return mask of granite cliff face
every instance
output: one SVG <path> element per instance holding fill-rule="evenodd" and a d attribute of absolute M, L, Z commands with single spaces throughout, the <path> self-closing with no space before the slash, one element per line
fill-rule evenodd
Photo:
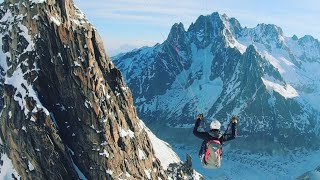
<path fill-rule="evenodd" d="M 118 178 L 127 179 L 166 179 L 167 175 L 160 161 L 155 155 L 152 144 L 142 122 L 138 119 L 133 103 L 131 92 L 125 84 L 120 71 L 116 69 L 106 54 L 100 37 L 96 30 L 86 19 L 79 9 L 74 5 L 72 0 L 6 0 L 0 6 L 0 40 L 1 84 L 0 89 L 2 97 L 0 104 L 2 110 L 0 115 L 1 165 L 1 174 L 8 178 L 35 179 L 108 179 Z M 6 172 L 5 166 L 14 169 Z"/>

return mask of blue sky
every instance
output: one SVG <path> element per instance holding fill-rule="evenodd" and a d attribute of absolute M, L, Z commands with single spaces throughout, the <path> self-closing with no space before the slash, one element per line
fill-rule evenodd
<path fill-rule="evenodd" d="M 166 39 L 172 25 L 177 22 L 183 22 L 185 29 L 201 15 L 207 15 L 215 12 L 224 13 L 230 17 L 234 17 L 239 20 L 242 26 L 254 27 L 259 23 L 265 23 L 276 24 L 282 28 L 286 36 L 291 36 L 295 33 L 299 37 L 306 35 L 311 35 L 320 40 L 320 0 L 270 0 L 266 1 L 254 0 L 182 0 L 178 1 L 162 0 L 74 0 L 75 4 L 85 13 L 87 17 L 98 30 L 103 38 L 107 53 L 119 48 L 124 45 L 128 45 L 136 47 L 147 45 L 152 46 L 158 42 L 161 43 Z"/>
<path fill-rule="evenodd" d="M 76 5 L 85 13 L 87 17 L 98 30 L 103 38 L 107 53 L 119 48 L 124 45 L 139 46 L 147 45 L 152 46 L 158 42 L 161 43 L 166 39 L 172 25 L 177 22 L 183 22 L 185 29 L 201 15 L 207 15 L 213 12 L 225 13 L 229 17 L 234 17 L 239 20 L 242 26 L 253 27 L 260 23 L 265 23 L 276 24 L 282 28 L 286 36 L 292 36 L 294 33 L 300 37 L 307 34 L 313 36 L 318 39 L 320 38 L 320 0 L 270 0 L 266 1 L 252 0 L 186 0 L 180 1 L 158 0 L 89 0 L 74 0 Z"/>

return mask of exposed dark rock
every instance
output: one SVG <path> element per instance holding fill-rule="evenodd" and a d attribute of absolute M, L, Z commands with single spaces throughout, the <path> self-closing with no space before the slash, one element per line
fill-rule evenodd
<path fill-rule="evenodd" d="M 131 92 L 125 84 L 120 71 L 116 69 L 105 52 L 102 41 L 95 29 L 85 18 L 83 14 L 75 7 L 72 0 L 48 0 L 42 3 L 26 0 L 6 0 L 1 6 L 0 20 L 1 18 L 0 29 L 2 36 L 2 50 L 8 58 L 0 60 L 8 66 L 1 67 L 1 82 L 0 91 L 3 96 L 0 103 L 2 109 L 0 119 L 1 124 L 0 135 L 3 144 L 1 145 L 2 153 L 6 153 L 11 160 L 14 167 L 22 179 L 77 179 L 83 175 L 88 179 L 112 179 L 116 178 L 131 179 L 166 179 L 167 175 L 161 166 L 160 162 L 155 156 L 149 138 L 141 126 L 134 107 Z M 139 150 L 143 150 L 146 156 L 142 161 L 138 157 Z M 30 162 L 35 169 L 30 170 Z"/>

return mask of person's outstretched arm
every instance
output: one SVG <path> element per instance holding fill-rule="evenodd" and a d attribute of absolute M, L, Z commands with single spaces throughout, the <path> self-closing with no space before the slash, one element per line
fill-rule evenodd
<path fill-rule="evenodd" d="M 199 132 L 198 129 L 199 125 L 200 127 L 200 123 L 203 119 L 203 115 L 198 115 L 197 119 L 195 123 L 195 125 L 193 129 L 193 134 L 197 137 L 203 140 L 208 140 L 210 139 L 210 135 L 206 132 Z"/>
<path fill-rule="evenodd" d="M 236 135 L 236 129 L 237 119 L 234 115 L 231 120 L 231 134 L 225 134 L 219 139 L 222 141 L 228 141 L 234 139 L 235 139 Z"/>

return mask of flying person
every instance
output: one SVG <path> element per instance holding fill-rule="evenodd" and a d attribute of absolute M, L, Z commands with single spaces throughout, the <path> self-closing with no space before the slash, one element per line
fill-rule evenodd
<path fill-rule="evenodd" d="M 199 156 L 201 160 L 203 167 L 208 168 L 219 168 L 221 165 L 222 149 L 223 143 L 230 140 L 235 139 L 236 135 L 236 130 L 237 118 L 236 116 L 232 116 L 231 121 L 231 134 L 225 134 L 227 133 L 222 134 L 220 131 L 221 124 L 218 120 L 214 119 L 210 124 L 210 131 L 208 132 L 199 132 L 198 129 L 199 125 L 200 127 L 200 122 L 204 119 L 203 114 L 199 114 L 197 117 L 193 131 L 193 134 L 197 137 L 203 140 L 199 153 Z M 228 130 L 229 126 L 227 129 Z"/>

